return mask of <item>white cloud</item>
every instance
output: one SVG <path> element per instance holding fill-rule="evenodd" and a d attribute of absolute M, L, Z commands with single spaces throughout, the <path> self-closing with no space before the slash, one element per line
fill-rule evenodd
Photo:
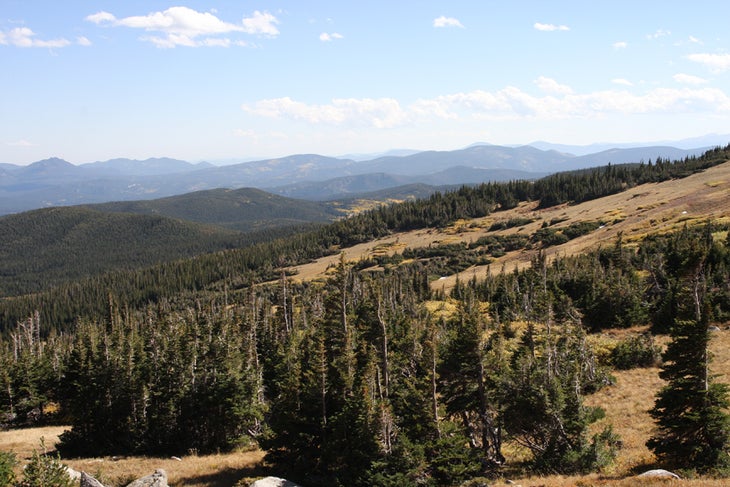
<path fill-rule="evenodd" d="M 301 102 L 295 101 L 288 97 L 257 101 L 253 106 L 245 104 L 241 106 L 244 111 L 269 118 L 290 118 L 296 120 L 301 120 L 311 123 L 320 123 L 338 125 L 349 123 L 371 126 L 377 128 L 390 128 L 404 123 L 407 117 L 397 101 L 389 98 L 373 99 L 368 98 L 362 99 L 333 99 L 330 104 L 322 105 L 311 105 Z"/>
<path fill-rule="evenodd" d="M 624 41 L 618 41 L 613 44 L 613 47 L 616 49 L 624 49 L 628 47 L 628 43 Z"/>
<path fill-rule="evenodd" d="M 265 12 L 255 11 L 252 17 L 244 18 L 242 22 L 246 33 L 251 34 L 261 34 L 274 37 L 278 35 L 279 31 L 276 26 L 279 22 L 272 14 Z"/>
<path fill-rule="evenodd" d="M 77 44 L 83 46 L 87 47 L 92 45 L 92 42 L 87 38 L 83 36 L 79 36 L 76 40 Z"/>
<path fill-rule="evenodd" d="M 569 31 L 570 29 L 568 26 L 564 25 L 547 24 L 536 22 L 533 26 L 535 30 L 542 31 Z"/>
<path fill-rule="evenodd" d="M 556 80 L 542 76 L 535 80 L 535 83 L 541 91 L 551 94 L 567 95 L 573 92 L 572 88 L 566 85 L 559 84 Z"/>
<path fill-rule="evenodd" d="M 626 79 L 622 78 L 615 78 L 610 81 L 614 84 L 625 86 L 633 86 L 632 82 Z"/>
<path fill-rule="evenodd" d="M 703 43 L 700 39 L 690 35 L 688 39 L 690 43 L 699 44 L 703 44 Z"/>
<path fill-rule="evenodd" d="M 103 11 L 97 12 L 99 13 L 89 15 L 84 19 L 88 21 L 97 24 L 112 23 L 112 24 L 116 22 L 116 18 L 113 14 Z"/>
<path fill-rule="evenodd" d="M 698 54 L 692 54 L 687 56 L 687 59 L 704 65 L 715 72 L 722 72 L 730 69 L 730 54 L 696 53 Z"/>
<path fill-rule="evenodd" d="M 654 40 L 667 36 L 671 34 L 671 31 L 666 30 L 662 29 L 658 29 L 652 34 L 648 34 L 647 33 L 646 38 L 650 40 Z"/>
<path fill-rule="evenodd" d="M 34 147 L 35 145 L 30 142 L 26 139 L 18 139 L 20 140 L 8 142 L 7 141 L 5 145 L 13 147 Z"/>
<path fill-rule="evenodd" d="M 433 27 L 439 28 L 454 27 L 464 28 L 463 24 L 457 19 L 452 17 L 441 16 L 433 20 Z"/>
<path fill-rule="evenodd" d="M 706 79 L 692 75 L 681 73 L 673 75 L 673 79 L 677 82 L 683 84 L 698 85 L 707 83 Z"/>
<path fill-rule="evenodd" d="M 66 39 L 62 38 L 48 40 L 42 40 L 35 37 L 36 35 L 29 27 L 18 27 L 4 33 L 0 33 L 0 44 L 26 48 L 32 47 L 47 48 L 64 48 L 72 43 Z"/>
<path fill-rule="evenodd" d="M 548 78 L 541 78 L 536 84 L 546 87 L 558 88 L 559 93 L 535 96 L 516 87 L 508 86 L 500 90 L 491 92 L 482 90 L 444 95 L 428 99 L 419 99 L 404 107 L 397 100 L 389 98 L 373 99 L 334 99 L 328 105 L 309 104 L 286 97 L 262 100 L 255 103 L 242 105 L 242 109 L 251 114 L 272 119 L 287 119 L 316 124 L 367 126 L 386 129 L 436 119 L 456 121 L 461 120 L 536 120 L 547 121 L 571 119 L 597 119 L 616 114 L 622 115 L 660 113 L 707 113 L 730 114 L 730 96 L 721 90 L 710 88 L 657 88 L 642 94 L 633 94 L 625 90 L 608 90 L 585 93 L 576 93 Z"/>
<path fill-rule="evenodd" d="M 319 39 L 324 42 L 329 42 L 335 39 L 343 39 L 344 36 L 338 33 L 328 33 L 324 32 L 320 34 Z"/>
<path fill-rule="evenodd" d="M 225 22 L 209 12 L 199 12 L 187 7 L 175 6 L 163 11 L 151 13 L 145 16 L 132 16 L 119 19 L 110 13 L 103 11 L 87 16 L 86 20 L 100 25 L 111 26 L 121 26 L 142 29 L 148 32 L 157 32 L 164 33 L 164 37 L 152 35 L 140 37 L 141 39 L 152 43 L 158 47 L 171 48 L 176 46 L 197 47 L 201 46 L 212 47 L 227 47 L 232 44 L 231 39 L 213 36 L 235 32 L 275 37 L 279 32 L 275 25 L 279 22 L 271 13 L 255 11 L 251 17 L 243 18 L 240 24 Z M 237 45 L 241 45 L 240 41 L 235 43 Z"/>

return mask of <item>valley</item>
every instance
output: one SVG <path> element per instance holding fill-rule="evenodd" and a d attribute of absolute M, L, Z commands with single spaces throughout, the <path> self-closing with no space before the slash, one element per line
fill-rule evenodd
<path fill-rule="evenodd" d="M 384 205 L 365 199 L 350 202 L 349 215 L 303 228 L 285 225 L 258 240 L 174 260 L 83 276 L 0 299 L 0 411 L 10 430 L 0 434 L 0 442 L 25 461 L 44 434 L 71 467 L 97 473 L 112 487 L 162 466 L 173 485 L 224 487 L 265 475 L 285 476 L 304 485 L 365 482 L 371 485 L 474 485 L 665 485 L 665 481 L 636 478 L 645 469 L 669 467 L 687 478 L 681 485 L 722 485 L 723 469 L 702 463 L 708 455 L 686 456 L 691 464 L 646 447 L 663 416 L 651 407 L 673 379 L 666 365 L 684 361 L 685 355 L 659 357 L 686 334 L 714 355 L 703 381 L 721 384 L 730 372 L 730 290 L 727 277 L 730 266 L 730 150 L 728 146 L 682 161 L 610 166 L 557 174 L 532 181 L 493 182 Z M 50 256 L 47 267 L 73 242 L 96 241 L 84 254 L 90 264 L 104 261 L 103 232 L 111 245 L 139 232 L 130 221 L 173 223 L 241 236 L 230 223 L 246 214 L 272 222 L 298 204 L 256 191 L 219 190 L 162 200 L 40 210 L 3 217 L 0 222 L 14 222 L 15 262 L 28 264 L 33 254 Z M 298 208 L 327 220 L 344 209 L 341 204 Z M 30 237 L 52 229 L 51 220 L 60 230 L 42 238 L 50 245 L 38 252 Z M 720 399 L 707 417 L 723 418 Z M 81 275 L 92 272 L 66 259 Z M 156 237 L 161 250 L 171 244 Z"/>

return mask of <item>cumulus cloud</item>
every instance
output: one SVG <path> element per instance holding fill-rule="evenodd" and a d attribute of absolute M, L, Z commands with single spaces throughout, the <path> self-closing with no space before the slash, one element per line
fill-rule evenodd
<path fill-rule="evenodd" d="M 344 36 L 338 33 L 328 33 L 324 32 L 320 34 L 319 39 L 324 42 L 329 42 L 336 39 L 342 39 Z"/>
<path fill-rule="evenodd" d="M 710 88 L 657 88 L 641 94 L 634 94 L 624 90 L 606 90 L 587 93 L 578 93 L 547 78 L 541 78 L 535 83 L 542 88 L 552 89 L 550 94 L 536 96 L 511 85 L 496 91 L 475 90 L 470 92 L 449 94 L 427 99 L 419 99 L 407 106 L 402 106 L 397 100 L 389 98 L 373 99 L 335 99 L 327 104 L 310 104 L 287 97 L 261 100 L 252 104 L 242 104 L 242 109 L 248 113 L 267 118 L 296 120 L 316 124 L 368 126 L 384 129 L 435 119 L 450 120 L 554 120 L 574 118 L 600 118 L 613 114 L 686 113 L 704 112 L 730 114 L 730 97 L 722 90 Z"/>
<path fill-rule="evenodd" d="M 615 78 L 610 81 L 614 84 L 626 86 L 633 86 L 632 82 L 626 79 L 622 78 Z"/>
<path fill-rule="evenodd" d="M 6 32 L 0 32 L 0 44 L 26 48 L 34 47 L 47 48 L 62 48 L 72 44 L 69 40 L 62 38 L 47 40 L 43 40 L 36 38 L 36 34 L 28 27 L 18 27 Z"/>
<path fill-rule="evenodd" d="M 79 36 L 76 40 L 77 44 L 83 46 L 87 47 L 92 45 L 92 42 L 87 38 L 83 36 Z"/>
<path fill-rule="evenodd" d="M 573 92 L 572 88 L 566 85 L 559 84 L 556 80 L 542 76 L 535 80 L 536 86 L 542 91 L 551 94 L 567 95 Z"/>
<path fill-rule="evenodd" d="M 704 65 L 713 71 L 718 72 L 726 71 L 730 69 L 730 54 L 697 53 L 698 54 L 692 54 L 687 56 L 687 59 Z"/>
<path fill-rule="evenodd" d="M 165 48 L 170 48 L 178 46 L 195 47 L 227 47 L 232 44 L 241 45 L 240 41 L 234 42 L 224 37 L 216 37 L 223 34 L 239 32 L 254 35 L 260 35 L 275 37 L 280 33 L 277 28 L 278 20 L 273 15 L 267 12 L 255 11 L 251 17 L 243 18 L 240 24 L 236 24 L 224 21 L 209 12 L 201 12 L 182 6 L 175 6 L 163 11 L 154 12 L 143 16 L 134 16 L 119 18 L 108 12 L 103 11 L 87 16 L 86 20 L 95 24 L 105 26 L 121 26 L 131 28 L 142 29 L 147 32 L 159 32 L 164 36 L 150 35 L 141 37 L 141 39 L 152 43 L 158 47 Z"/>
<path fill-rule="evenodd" d="M 441 16 L 433 20 L 433 27 L 440 28 L 453 27 L 464 28 L 463 24 L 457 19 L 452 17 Z"/>
<path fill-rule="evenodd" d="M 535 30 L 542 31 L 569 31 L 570 29 L 567 25 L 562 25 L 548 24 L 536 22 L 533 26 Z"/>
<path fill-rule="evenodd" d="M 688 39 L 690 43 L 699 44 L 703 44 L 703 43 L 700 39 L 695 37 L 695 36 L 690 35 Z"/>
<path fill-rule="evenodd" d="M 377 128 L 390 128 L 404 123 L 407 117 L 397 101 L 389 98 L 373 99 L 368 98 L 362 99 L 333 99 L 330 104 L 318 105 L 313 105 L 293 100 L 287 97 L 257 101 L 254 105 L 243 104 L 242 109 L 250 113 L 270 118 L 289 118 L 314 123 L 320 123 L 338 125 L 349 123 L 371 126 Z"/>
<path fill-rule="evenodd" d="M 673 79 L 677 82 L 682 84 L 697 85 L 708 83 L 706 79 L 697 76 L 681 73 L 673 75 Z"/>
<path fill-rule="evenodd" d="M 275 25 L 279 23 L 278 19 L 270 13 L 266 12 L 255 11 L 251 17 L 243 19 L 244 32 L 251 34 L 260 34 L 274 37 L 278 35 L 279 31 Z"/>
<path fill-rule="evenodd" d="M 624 41 L 620 41 L 613 43 L 613 47 L 616 49 L 624 49 L 628 47 L 628 43 Z"/>

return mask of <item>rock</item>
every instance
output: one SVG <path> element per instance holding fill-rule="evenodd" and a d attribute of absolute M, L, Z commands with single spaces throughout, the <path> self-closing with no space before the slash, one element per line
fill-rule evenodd
<path fill-rule="evenodd" d="M 167 475 L 164 469 L 158 469 L 152 474 L 134 481 L 127 485 L 127 487 L 168 487 L 167 479 Z"/>
<path fill-rule="evenodd" d="M 69 467 L 64 465 L 64 467 L 69 477 L 73 480 L 78 480 L 80 479 L 82 474 L 81 473 Z"/>
<path fill-rule="evenodd" d="M 181 462 L 182 460 L 181 458 L 176 456 L 172 456 L 171 459 L 176 461 Z"/>
<path fill-rule="evenodd" d="M 80 478 L 80 487 L 106 487 L 95 478 L 82 471 Z"/>
<path fill-rule="evenodd" d="M 252 483 L 249 487 L 301 487 L 296 484 L 288 480 L 276 477 L 270 476 L 258 480 Z"/>
<path fill-rule="evenodd" d="M 722 330 L 718 327 L 713 325 L 714 326 L 709 326 L 708 329 L 711 332 L 718 332 Z"/>
<path fill-rule="evenodd" d="M 669 471 L 662 469 L 655 469 L 653 470 L 649 470 L 637 476 L 642 477 L 665 478 L 681 479 L 678 475 Z"/>

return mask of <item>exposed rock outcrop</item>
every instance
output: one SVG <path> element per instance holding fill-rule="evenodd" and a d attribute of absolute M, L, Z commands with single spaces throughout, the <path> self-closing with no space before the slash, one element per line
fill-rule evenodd
<path fill-rule="evenodd" d="M 301 487 L 296 484 L 288 480 L 276 477 L 270 476 L 258 480 L 252 483 L 249 487 Z"/>
<path fill-rule="evenodd" d="M 152 474 L 134 481 L 127 485 L 127 487 L 168 487 L 167 476 L 166 471 L 162 469 L 158 469 Z"/>
<path fill-rule="evenodd" d="M 654 469 L 645 472 L 637 476 L 642 477 L 667 478 L 680 479 L 680 476 L 672 472 L 662 469 Z"/>
<path fill-rule="evenodd" d="M 82 471 L 80 475 L 80 487 L 106 487 L 102 483 L 95 478 Z"/>

